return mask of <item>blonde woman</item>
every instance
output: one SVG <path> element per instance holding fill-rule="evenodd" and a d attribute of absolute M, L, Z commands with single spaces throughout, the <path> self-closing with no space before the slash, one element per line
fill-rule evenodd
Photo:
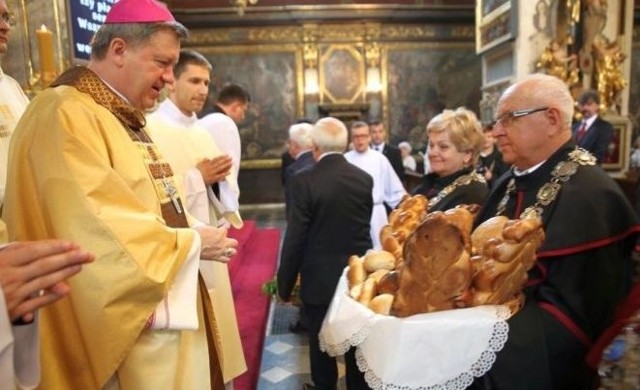
<path fill-rule="evenodd" d="M 414 190 L 414 194 L 424 194 L 429 200 L 429 211 L 443 211 L 461 204 L 482 204 L 488 193 L 488 188 L 483 175 L 476 173 L 475 168 L 484 139 L 480 124 L 475 114 L 463 106 L 454 110 L 445 110 L 430 121 L 425 129 L 429 140 L 428 157 L 432 172 L 424 176 L 423 184 Z"/>

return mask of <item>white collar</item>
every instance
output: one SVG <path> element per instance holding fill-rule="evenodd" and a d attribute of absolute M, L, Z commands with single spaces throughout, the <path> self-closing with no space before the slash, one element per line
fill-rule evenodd
<path fill-rule="evenodd" d="M 514 165 L 513 171 L 514 175 L 518 177 L 526 175 L 532 173 L 536 170 L 547 161 L 545 160 L 523 171 L 518 170 Z"/>
<path fill-rule="evenodd" d="M 190 128 L 197 124 L 198 119 L 197 116 L 194 112 L 189 116 L 184 114 L 171 99 L 167 98 L 158 106 L 157 111 L 162 114 L 169 117 L 178 123 L 177 124 L 183 127 Z"/>
<path fill-rule="evenodd" d="M 325 152 L 323 153 L 319 156 L 317 161 L 319 162 L 321 160 L 325 157 L 329 155 L 336 154 L 343 154 L 339 152 L 330 151 L 332 152 Z"/>
<path fill-rule="evenodd" d="M 587 119 L 584 119 L 585 127 L 585 129 L 589 129 L 593 124 L 598 117 L 598 114 L 595 114 L 595 115 Z"/>

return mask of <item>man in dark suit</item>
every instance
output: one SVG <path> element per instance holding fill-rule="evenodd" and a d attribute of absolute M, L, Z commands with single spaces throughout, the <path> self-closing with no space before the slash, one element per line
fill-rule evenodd
<path fill-rule="evenodd" d="M 386 136 L 386 132 L 383 124 L 379 120 L 370 121 L 369 125 L 371 137 L 371 148 L 380 152 L 387 157 L 398 177 L 402 181 L 404 181 L 404 168 L 401 153 L 399 148 L 385 142 Z"/>
<path fill-rule="evenodd" d="M 611 124 L 599 117 L 598 113 L 600 100 L 597 92 L 593 90 L 586 90 L 580 96 L 578 100 L 579 109 L 583 115 L 583 120 L 574 124 L 572 129 L 573 137 L 577 145 L 590 152 L 597 158 L 597 161 L 600 165 L 604 161 L 608 151 L 609 146 L 613 137 L 613 128 Z"/>
<path fill-rule="evenodd" d="M 285 192 L 285 214 L 287 219 L 289 219 L 289 215 L 291 199 L 291 178 L 300 171 L 310 168 L 315 162 L 312 151 L 311 132 L 313 125 L 308 122 L 300 122 L 289 127 L 288 149 L 287 154 L 292 157 L 292 161 L 283 171 L 283 184 Z M 308 329 L 308 323 L 303 308 L 301 308 L 298 317 L 289 325 L 289 330 L 295 333 L 305 333 Z"/>
<path fill-rule="evenodd" d="M 285 190 L 285 204 L 287 211 L 287 217 L 290 207 L 291 193 L 291 178 L 298 172 L 315 164 L 315 161 L 311 150 L 312 144 L 310 135 L 313 125 L 306 123 L 293 124 L 289 129 L 288 152 L 295 160 L 285 169 L 283 178 Z"/>
<path fill-rule="evenodd" d="M 347 162 L 342 154 L 347 145 L 348 132 L 344 124 L 335 118 L 323 118 L 316 123 L 311 133 L 314 159 L 318 162 L 310 169 L 299 172 L 291 178 L 292 194 L 290 216 L 283 245 L 277 277 L 279 298 L 288 302 L 299 272 L 301 277 L 300 296 L 309 324 L 309 348 L 312 378 L 315 386 L 308 384 L 304 388 L 326 389 L 335 390 L 337 385 L 337 367 L 335 359 L 320 351 L 318 336 L 324 318 L 341 275 L 351 255 L 363 255 L 372 245 L 369 233 L 369 223 L 373 206 L 372 194 L 373 180 L 366 172 Z M 345 355 L 347 387 L 351 389 L 368 388 L 355 363 L 355 358 L 352 350 Z"/>

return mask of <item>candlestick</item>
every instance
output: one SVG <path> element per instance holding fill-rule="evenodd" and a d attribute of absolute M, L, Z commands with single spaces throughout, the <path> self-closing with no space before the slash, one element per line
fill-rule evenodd
<path fill-rule="evenodd" d="M 53 42 L 53 35 L 52 31 L 48 30 L 45 25 L 42 25 L 40 29 L 36 30 L 36 33 L 40 63 L 41 79 L 47 86 L 55 78 L 57 73 L 55 65 Z"/>

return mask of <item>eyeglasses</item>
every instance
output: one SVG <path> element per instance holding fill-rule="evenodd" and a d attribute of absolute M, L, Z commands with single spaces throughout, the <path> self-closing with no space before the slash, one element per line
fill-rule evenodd
<path fill-rule="evenodd" d="M 550 107 L 543 107 L 539 108 L 518 110 L 507 112 L 495 117 L 492 123 L 493 127 L 499 123 L 503 125 L 503 126 L 507 126 L 512 123 L 515 119 L 522 117 L 539 112 L 548 110 Z"/>
<path fill-rule="evenodd" d="M 15 16 L 11 13 L 4 13 L 0 15 L 0 19 L 6 23 L 9 27 L 11 27 L 15 26 L 17 22 Z"/>

